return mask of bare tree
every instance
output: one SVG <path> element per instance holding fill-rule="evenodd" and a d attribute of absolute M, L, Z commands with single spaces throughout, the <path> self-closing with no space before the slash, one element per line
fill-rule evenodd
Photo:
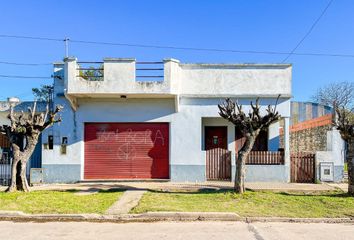
<path fill-rule="evenodd" d="M 26 176 L 26 166 L 29 159 L 32 154 L 37 143 L 40 135 L 43 130 L 57 122 L 61 122 L 61 118 L 56 116 L 60 112 L 62 108 L 61 106 L 56 106 L 55 110 L 50 113 L 48 104 L 45 113 L 36 113 L 36 103 L 35 101 L 33 108 L 30 108 L 28 113 L 21 112 L 19 115 L 14 112 L 14 106 L 10 106 L 10 112 L 8 116 L 11 125 L 6 125 L 0 126 L 0 134 L 6 134 L 10 142 L 13 153 L 13 157 L 11 173 L 11 183 L 7 191 L 12 192 L 17 190 L 29 192 L 29 188 Z"/>
<path fill-rule="evenodd" d="M 348 192 L 349 194 L 354 196 L 354 108 L 350 109 L 347 109 L 343 107 L 341 107 L 337 106 L 334 102 L 334 107 L 336 112 L 336 116 L 333 121 L 333 125 L 338 129 L 341 135 L 342 139 L 346 141 L 348 145 L 347 153 L 346 158 L 347 156 L 348 174 Z"/>
<path fill-rule="evenodd" d="M 254 106 L 251 100 L 251 111 L 247 114 L 244 112 L 241 105 L 232 101 L 231 99 L 227 98 L 223 103 L 218 105 L 219 109 L 219 114 L 220 116 L 234 124 L 236 128 L 240 131 L 245 138 L 245 142 L 243 146 L 239 151 L 236 161 L 236 166 L 235 181 L 234 188 L 236 192 L 242 194 L 245 190 L 244 182 L 245 174 L 245 163 L 248 156 L 253 147 L 254 144 L 257 137 L 262 130 L 266 130 L 271 124 L 280 120 L 280 116 L 276 110 L 276 106 L 278 102 L 280 95 L 279 95 L 276 101 L 274 108 L 269 105 L 266 110 L 266 114 L 262 116 L 260 112 L 259 99 L 258 97 Z"/>
<path fill-rule="evenodd" d="M 319 88 L 314 96 L 312 96 L 312 100 L 316 102 L 324 105 L 331 106 L 335 102 L 338 107 L 350 108 L 353 107 L 354 99 L 354 83 L 352 82 L 341 82 L 337 83 L 330 83 L 330 84 L 323 87 Z"/>

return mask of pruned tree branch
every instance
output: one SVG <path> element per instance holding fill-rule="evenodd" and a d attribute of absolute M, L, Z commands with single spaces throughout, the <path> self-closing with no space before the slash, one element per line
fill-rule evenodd
<path fill-rule="evenodd" d="M 342 138 L 346 141 L 350 140 L 350 139 L 354 138 L 354 113 L 353 109 L 349 110 L 339 106 L 335 103 L 333 103 L 334 108 L 336 116 L 333 119 L 333 125 L 340 131 Z"/>
<path fill-rule="evenodd" d="M 261 129 L 267 127 L 274 122 L 279 121 L 280 117 L 279 113 L 276 111 L 276 107 L 272 108 L 269 104 L 266 110 L 266 114 L 263 116 L 261 116 L 260 111 L 259 98 L 257 98 L 255 106 L 251 100 L 251 111 L 246 115 L 242 109 L 242 105 L 238 104 L 238 102 L 235 102 L 228 98 L 224 102 L 218 105 L 219 111 L 219 115 L 225 119 L 233 123 L 241 132 L 245 134 L 254 132 L 254 130 Z M 276 103 L 277 104 L 280 96 L 278 96 Z"/>
<path fill-rule="evenodd" d="M 235 126 L 242 134 L 246 139 L 245 143 L 239 152 L 236 161 L 235 191 L 239 193 L 243 193 L 245 189 L 244 186 L 245 165 L 245 161 L 255 142 L 256 138 L 261 131 L 266 129 L 273 123 L 279 121 L 281 117 L 277 111 L 276 106 L 280 97 L 280 94 L 277 98 L 274 108 L 268 105 L 266 109 L 266 114 L 262 115 L 261 112 L 260 101 L 258 97 L 254 105 L 252 100 L 250 104 L 251 108 L 248 114 L 243 111 L 242 106 L 238 101 L 235 102 L 228 98 L 223 102 L 218 105 L 219 111 L 219 115 L 223 118 L 234 124 Z"/>

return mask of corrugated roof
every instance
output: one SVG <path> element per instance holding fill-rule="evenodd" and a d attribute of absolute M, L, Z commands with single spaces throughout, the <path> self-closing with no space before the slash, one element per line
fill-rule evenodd
<path fill-rule="evenodd" d="M 22 101 L 24 102 L 20 102 L 19 104 L 15 106 L 14 111 L 16 112 L 20 112 L 22 111 L 27 112 L 29 107 L 31 107 L 32 108 L 34 104 L 34 101 Z M 47 103 L 40 101 L 42 102 L 37 102 L 36 111 L 37 112 L 45 112 Z M 4 102 L 0 102 L 0 112 L 8 111 L 9 110 L 9 106 L 8 102 L 2 101 Z"/>

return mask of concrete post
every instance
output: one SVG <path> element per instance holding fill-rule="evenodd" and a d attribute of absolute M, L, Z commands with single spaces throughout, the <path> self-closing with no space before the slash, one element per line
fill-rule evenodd
<path fill-rule="evenodd" d="M 287 172 L 288 183 L 290 180 L 290 131 L 289 126 L 290 124 L 289 117 L 284 117 L 284 152 L 285 164 L 285 168 Z"/>
<path fill-rule="evenodd" d="M 64 84 L 64 80 L 65 76 L 64 71 L 64 62 L 55 62 L 57 63 L 53 63 L 53 67 L 54 83 L 54 97 L 58 94 L 63 94 Z"/>
<path fill-rule="evenodd" d="M 65 64 L 64 73 L 64 91 L 67 92 L 69 91 L 70 85 L 68 85 L 74 82 L 76 82 L 72 80 L 75 79 L 77 74 L 77 59 L 72 57 L 69 57 L 64 59 Z M 69 79 L 72 79 L 70 82 Z"/>
<path fill-rule="evenodd" d="M 179 67 L 179 60 L 173 59 L 165 59 L 163 60 L 164 64 L 164 82 L 168 85 L 169 89 L 169 93 L 174 94 L 175 94 L 175 111 L 179 113 Z"/>
<path fill-rule="evenodd" d="M 178 95 L 179 91 L 179 68 L 180 70 L 179 64 L 180 64 L 179 60 L 173 59 L 165 59 L 163 60 L 164 64 L 164 81 L 168 84 L 170 89 L 170 93 L 172 93 Z"/>

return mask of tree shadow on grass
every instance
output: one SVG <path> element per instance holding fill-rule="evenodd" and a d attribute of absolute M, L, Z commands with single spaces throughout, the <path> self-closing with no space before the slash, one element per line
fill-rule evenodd
<path fill-rule="evenodd" d="M 230 193 L 228 194 L 232 194 L 236 193 L 232 190 L 228 189 L 216 189 L 204 188 L 201 188 L 197 189 L 192 189 L 194 190 L 188 189 L 183 190 L 179 189 L 151 189 L 147 191 L 154 193 L 179 194 L 218 194 L 222 193 L 225 194 Z"/>
<path fill-rule="evenodd" d="M 99 193 L 114 193 L 119 192 L 123 192 L 127 191 L 125 189 L 117 188 L 111 188 L 109 189 L 97 189 Z"/>
<path fill-rule="evenodd" d="M 127 190 L 120 188 L 119 188 L 99 189 L 101 188 L 89 188 L 87 189 L 75 189 L 61 190 L 57 190 L 57 192 L 63 192 L 76 193 L 80 192 L 95 193 L 93 192 L 102 193 L 106 193 L 123 192 Z"/>
<path fill-rule="evenodd" d="M 277 194 L 285 196 L 292 196 L 307 197 L 311 198 L 312 197 L 329 197 L 348 198 L 353 198 L 353 196 L 347 193 L 340 191 L 334 191 L 326 192 L 320 191 L 322 192 L 278 192 Z"/>

